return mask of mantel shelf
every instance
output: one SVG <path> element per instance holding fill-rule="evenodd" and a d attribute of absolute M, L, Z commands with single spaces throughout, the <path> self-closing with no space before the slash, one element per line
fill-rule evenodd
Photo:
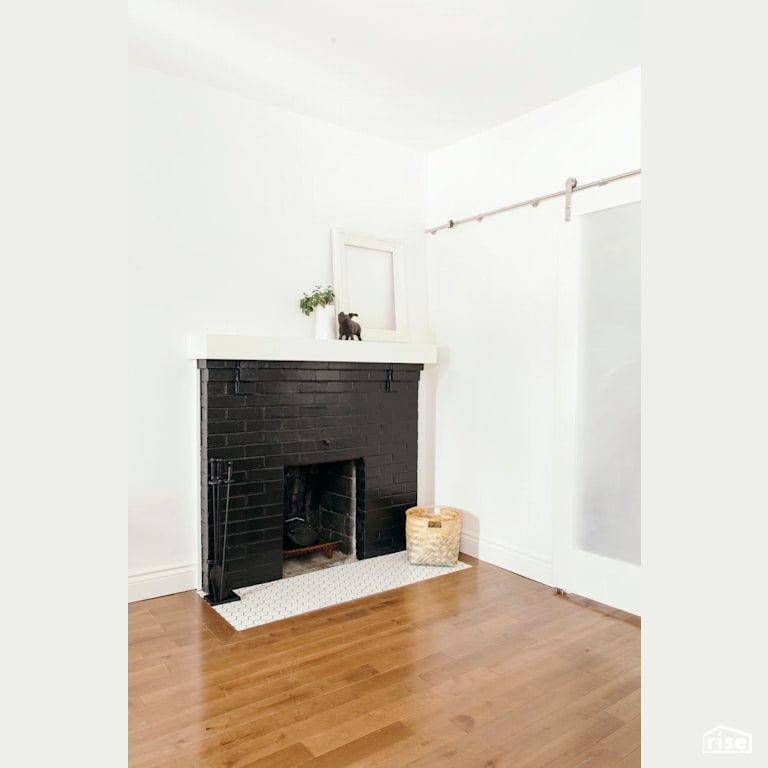
<path fill-rule="evenodd" d="M 437 346 L 430 344 L 390 342 L 324 340 L 270 337 L 207 334 L 187 336 L 187 358 L 194 359 L 311 361 L 378 363 L 427 364 L 437 363 Z"/>

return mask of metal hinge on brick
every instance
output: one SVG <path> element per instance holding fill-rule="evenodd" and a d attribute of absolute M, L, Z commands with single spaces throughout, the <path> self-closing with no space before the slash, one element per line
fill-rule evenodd
<path fill-rule="evenodd" d="M 387 373 L 387 378 L 385 386 L 385 391 L 389 392 L 392 391 L 391 388 L 392 381 L 394 380 L 394 371 L 393 366 L 391 363 Z"/>

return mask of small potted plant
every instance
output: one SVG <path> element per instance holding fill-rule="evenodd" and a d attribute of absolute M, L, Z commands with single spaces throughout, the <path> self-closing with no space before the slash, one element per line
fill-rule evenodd
<path fill-rule="evenodd" d="M 330 285 L 323 288 L 317 285 L 311 294 L 304 293 L 300 303 L 300 307 L 302 311 L 306 316 L 310 316 L 314 309 L 318 307 L 325 307 L 333 304 L 335 297 L 335 293 Z"/>
<path fill-rule="evenodd" d="M 336 294 L 330 285 L 323 287 L 316 285 L 311 294 L 304 293 L 299 303 L 300 309 L 306 316 L 310 316 L 315 310 L 315 337 L 319 339 L 336 339 L 336 323 L 334 303 Z"/>

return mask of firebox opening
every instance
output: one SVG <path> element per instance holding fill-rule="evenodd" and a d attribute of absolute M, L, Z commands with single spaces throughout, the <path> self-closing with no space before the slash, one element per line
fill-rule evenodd
<path fill-rule="evenodd" d="M 363 459 L 284 467 L 284 548 L 287 558 L 297 554 L 305 557 L 304 549 L 308 549 L 307 555 L 319 546 L 327 545 L 326 554 L 330 558 L 336 550 L 343 555 L 355 557 L 357 528 L 356 524 L 358 500 L 364 497 L 357 486 L 364 476 L 364 472 L 358 472 L 358 465 L 362 465 Z"/>

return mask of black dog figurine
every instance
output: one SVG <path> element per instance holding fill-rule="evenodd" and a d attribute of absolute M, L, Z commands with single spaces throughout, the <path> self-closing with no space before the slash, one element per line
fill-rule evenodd
<path fill-rule="evenodd" d="M 339 339 L 353 340 L 356 335 L 358 340 L 362 340 L 361 335 L 361 328 L 360 324 L 352 319 L 354 317 L 358 317 L 357 313 L 352 313 L 346 314 L 343 312 L 339 312 L 338 316 L 339 332 Z"/>

